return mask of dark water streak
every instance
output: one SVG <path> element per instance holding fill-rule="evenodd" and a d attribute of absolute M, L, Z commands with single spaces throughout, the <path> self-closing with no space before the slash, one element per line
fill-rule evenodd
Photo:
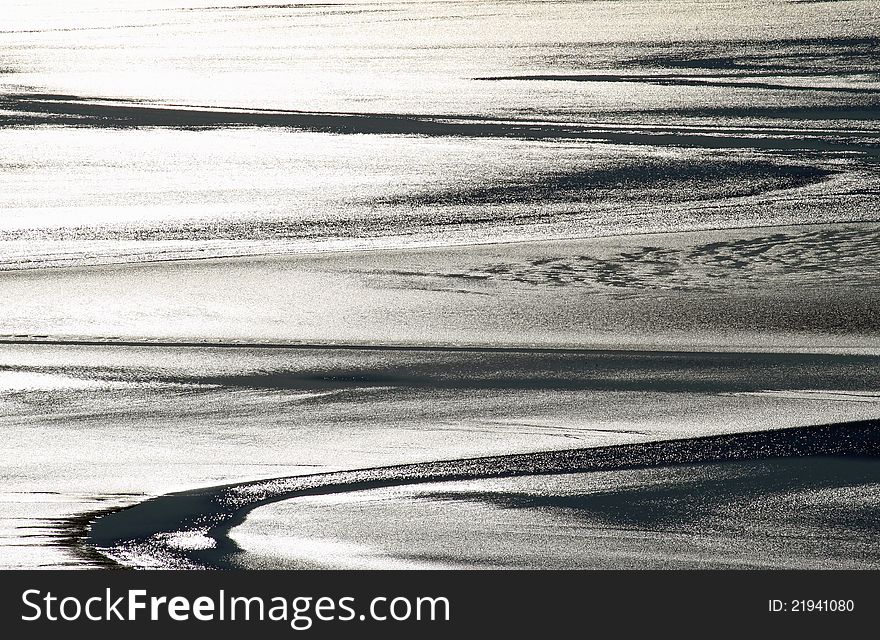
<path fill-rule="evenodd" d="M 666 145 L 715 149 L 746 148 L 772 150 L 806 150 L 828 152 L 856 152 L 872 158 L 880 157 L 880 143 L 859 139 L 848 140 L 845 133 L 835 137 L 819 136 L 793 130 L 779 135 L 755 135 L 758 131 L 712 127 L 703 131 L 660 126 L 652 129 L 630 129 L 626 127 L 591 124 L 537 123 L 527 121 L 483 119 L 467 114 L 463 117 L 404 114 L 360 113 L 338 113 L 284 110 L 226 109 L 204 106 L 157 106 L 140 104 L 125 100 L 38 93 L 32 94 L 7 94 L 0 97 L 0 127 L 18 127 L 42 125 L 101 128 L 136 128 L 159 127 L 190 129 L 243 127 L 271 127 L 323 133 L 348 134 L 450 136 L 485 138 L 511 138 L 529 140 L 586 139 L 618 144 Z M 872 119 L 880 115 L 880 99 L 876 104 L 820 107 L 830 117 L 846 117 L 849 110 L 868 111 Z M 787 109 L 814 109 L 818 107 L 769 107 L 762 109 L 783 110 L 785 117 L 794 117 Z M 748 115 L 751 108 L 733 109 L 732 115 Z M 714 109 L 695 109 L 694 114 L 712 114 Z"/>
<path fill-rule="evenodd" d="M 125 367 L 72 365 L 0 366 L 0 371 L 64 375 L 106 382 L 163 383 L 215 386 L 230 389 L 266 389 L 311 392 L 316 391 L 392 387 L 405 391 L 430 390 L 540 390 L 729 393 L 817 389 L 833 392 L 880 388 L 880 357 L 874 355 L 809 353 L 657 351 L 566 348 L 492 347 L 410 345 L 248 343 L 98 340 L 31 340 L 0 337 L 0 344 L 55 347 L 69 346 L 117 348 L 130 347 L 164 350 L 170 348 L 196 350 L 189 365 L 175 369 L 162 368 L 134 352 Z M 216 348 L 238 353 L 243 359 L 262 353 L 266 358 L 220 373 L 207 373 L 197 351 Z"/>
<path fill-rule="evenodd" d="M 624 83 L 644 83 L 665 86 L 680 86 L 761 89 L 777 91 L 831 92 L 845 94 L 854 94 L 879 95 L 880 90 L 867 87 L 845 87 L 814 85 L 806 86 L 764 82 L 723 80 L 697 76 L 682 76 L 635 74 L 536 74 L 530 75 L 491 76 L 473 78 L 480 81 L 551 81 L 597 83 L 603 82 Z"/>

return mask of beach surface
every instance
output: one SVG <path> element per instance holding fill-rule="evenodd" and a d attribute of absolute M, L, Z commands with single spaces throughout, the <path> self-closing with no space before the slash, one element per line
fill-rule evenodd
<path fill-rule="evenodd" d="M 692 464 L 625 471 L 519 477 L 512 479 L 437 483 L 296 498 L 257 508 L 230 535 L 238 550 L 235 566 L 242 568 L 347 569 L 877 569 L 880 565 L 876 542 L 879 530 L 877 493 L 880 471 L 876 457 L 854 458 L 816 457 L 759 461 Z"/>
<path fill-rule="evenodd" d="M 876 421 L 880 416 L 880 84 L 876 2 L 507 1 L 275 3 L 186 0 L 53 2 L 20 0 L 5 9 L 0 39 L 0 567 L 617 567 L 876 568 Z"/>
<path fill-rule="evenodd" d="M 879 400 L 876 356 L 840 354 L 487 349 L 284 348 L 17 344 L 0 348 L 4 428 L 3 563 L 12 566 L 93 566 L 98 559 L 84 552 L 85 524 L 97 514 L 171 492 L 240 482 L 393 465 L 500 455 L 642 443 L 876 418 Z M 168 521 L 160 514 L 134 520 L 148 539 Z M 182 528 L 157 532 L 170 535 L 193 529 L 187 513 L 170 510 Z M 148 554 L 123 560 L 139 566 L 165 566 Z M 539 456 L 530 473 L 542 473 Z M 812 444 L 833 446 L 827 439 Z"/>

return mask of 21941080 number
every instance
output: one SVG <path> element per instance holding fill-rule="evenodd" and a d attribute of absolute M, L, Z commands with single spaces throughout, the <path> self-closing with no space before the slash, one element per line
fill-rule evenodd
<path fill-rule="evenodd" d="M 854 611 L 855 605 L 854 601 L 850 599 L 825 599 L 821 600 L 803 599 L 786 601 L 775 599 L 768 600 L 768 611 L 773 612 L 850 612 Z"/>

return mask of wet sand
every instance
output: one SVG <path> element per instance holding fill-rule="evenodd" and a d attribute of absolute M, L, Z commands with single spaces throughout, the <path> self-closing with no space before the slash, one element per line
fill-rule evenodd
<path fill-rule="evenodd" d="M 736 350 L 875 350 L 880 341 L 880 303 L 877 268 L 878 226 L 874 224 L 820 225 L 623 236 L 588 239 L 347 252 L 19 271 L 0 272 L 0 302 L 9 311 L 0 318 L 0 336 L 8 339 L 29 334 L 61 338 L 127 340 L 455 346 L 514 346 Z"/>
<path fill-rule="evenodd" d="M 875 566 L 877 559 L 869 544 L 877 529 L 872 493 L 878 478 L 877 456 L 880 451 L 880 431 L 876 420 L 850 423 L 486 458 L 455 460 L 251 482 L 166 495 L 95 519 L 85 537 L 85 543 L 126 564 L 145 567 L 288 568 L 303 557 L 298 542 L 308 551 L 322 542 L 308 539 L 324 523 L 333 533 L 322 551 L 327 567 L 346 568 L 333 562 L 335 543 L 384 569 L 401 565 L 400 560 L 434 559 L 461 567 L 489 541 L 507 538 L 510 564 L 536 568 L 561 562 L 561 556 L 535 558 L 530 545 L 570 531 L 572 517 L 581 528 L 579 543 L 588 547 L 592 539 L 589 529 L 604 521 L 625 530 L 654 530 L 662 538 L 652 557 L 618 536 L 618 549 L 611 543 L 607 554 L 571 554 L 569 549 L 559 550 L 572 566 L 636 568 L 641 554 L 645 567 L 661 562 L 686 566 L 770 565 L 768 551 L 780 542 L 772 539 L 747 562 L 740 542 L 724 544 L 724 530 L 748 529 L 756 536 L 807 538 L 833 533 L 836 527 L 848 527 L 849 539 L 840 543 L 835 558 L 825 558 L 824 566 Z M 476 485 L 456 494 L 457 485 L 433 485 L 419 493 L 455 503 L 480 502 L 511 507 L 568 509 L 568 519 L 545 520 L 544 540 L 522 533 L 524 523 L 513 521 L 513 533 L 493 526 L 481 536 L 457 537 L 447 528 L 421 528 L 424 539 L 404 553 L 409 536 L 419 536 L 408 520 L 423 506 L 386 498 L 377 512 L 370 513 L 370 498 L 349 517 L 327 508 L 306 532 L 297 531 L 297 504 L 288 501 L 304 496 L 322 496 L 415 484 L 535 476 L 524 494 L 502 484 L 501 492 Z M 382 566 L 381 554 L 367 551 L 376 539 L 363 531 L 385 508 L 399 517 L 391 525 L 399 541 L 390 543 L 391 566 Z M 694 546 L 699 557 L 701 543 L 717 549 L 699 560 L 674 550 L 682 533 L 705 537 Z M 817 550 L 805 546 L 798 554 L 776 553 L 790 566 L 823 564 Z M 546 486 L 546 474 L 581 474 L 565 494 Z M 258 524 L 247 526 L 247 516 L 256 507 L 288 500 L 283 509 L 257 516 Z M 755 518 L 755 503 L 779 512 L 774 516 Z M 625 474 L 591 474 L 619 470 L 647 470 L 641 479 Z M 724 466 L 725 461 L 758 461 L 762 464 Z M 801 500 L 812 494 L 813 499 L 804 510 Z M 463 515 L 454 506 L 448 515 Z M 268 526 L 261 537 L 259 521 Z M 775 527 L 780 523 L 788 524 L 781 532 Z"/>
<path fill-rule="evenodd" d="M 83 514 L 130 505 L 171 492 L 243 481 L 411 463 L 644 442 L 876 418 L 880 370 L 875 356 L 836 354 L 715 353 L 513 349 L 251 348 L 239 346 L 101 345 L 6 344 L 0 347 L 0 407 L 5 432 L 0 556 L 4 566 L 92 566 L 96 559 L 71 548 L 70 526 L 81 526 Z"/>
<path fill-rule="evenodd" d="M 288 5 L 182 0 L 169 3 L 22 1 L 5 13 L 0 46 L 0 408 L 4 439 L 0 449 L 0 566 L 102 566 L 83 525 L 98 511 L 120 511 L 91 532 L 160 505 L 131 535 L 135 549 L 109 555 L 135 564 L 189 566 L 232 539 L 193 530 L 191 497 L 227 495 L 218 486 L 281 478 L 262 487 L 279 500 L 323 474 L 379 468 L 395 483 L 393 465 L 439 464 L 453 475 L 475 457 L 514 455 L 548 490 L 485 484 L 486 465 L 467 471 L 480 500 L 456 496 L 442 503 L 466 519 L 482 517 L 519 492 L 530 495 L 505 512 L 513 541 L 536 511 L 593 537 L 601 530 L 625 554 L 571 555 L 587 564 L 660 562 L 597 509 L 593 474 L 562 464 L 561 450 L 577 449 L 584 460 L 611 446 L 669 447 L 657 442 L 775 430 L 876 419 L 880 346 L 878 116 L 880 109 L 875 2 L 848 2 L 392 2 Z M 714 478 L 701 523 L 725 533 L 743 527 L 743 511 L 722 497 L 734 487 L 742 504 L 842 504 L 858 520 L 867 514 L 855 467 L 795 457 L 832 455 L 845 439 L 785 449 L 792 460 L 777 469 L 760 451 L 747 461 L 652 460 Z M 253 544 L 236 562 L 304 562 L 280 546 L 266 558 L 268 522 L 285 539 L 303 535 L 297 500 L 262 507 L 250 499 L 211 512 Z M 691 505 L 686 470 L 657 467 L 637 477 L 612 471 L 621 501 L 666 493 L 670 503 Z M 852 529 L 837 521 L 847 542 L 833 562 L 871 564 L 858 547 L 873 525 Z M 410 511 L 443 520 L 435 500 L 425 496 L 382 504 L 403 523 Z M 700 564 L 677 546 L 691 525 L 682 516 L 666 548 L 671 559 Z M 772 487 L 799 470 L 816 476 L 816 493 L 799 484 L 776 496 Z M 808 522 L 768 520 L 806 539 L 821 530 L 815 513 Z M 707 529 L 706 553 L 720 563 L 741 564 L 739 550 L 718 548 Z M 328 505 L 325 521 L 342 532 L 359 521 Z M 791 562 L 811 566 L 821 549 L 791 550 Z M 498 563 L 463 545 L 452 554 L 481 563 Z M 516 542 L 513 555 L 538 566 L 535 554 Z M 400 548 L 355 556 L 400 559 Z M 784 559 L 762 551 L 755 559 L 777 566 Z M 744 489 L 749 471 L 764 479 Z M 218 553 L 206 564 L 234 564 Z"/>
<path fill-rule="evenodd" d="M 240 551 L 235 558 L 236 567 L 255 569 L 698 569 L 880 569 L 878 502 L 880 467 L 877 457 L 841 458 L 818 456 L 741 462 L 687 464 L 625 471 L 533 476 L 512 479 L 447 482 L 296 498 L 255 509 L 229 535 Z"/>
<path fill-rule="evenodd" d="M 0 406 L 7 435 L 2 557 L 4 566 L 90 566 L 96 560 L 69 547 L 69 527 L 88 513 L 129 505 L 170 492 L 246 480 L 437 460 L 597 446 L 875 418 L 877 414 L 878 339 L 874 224 L 714 231 L 472 246 L 327 253 L 4 272 L 0 294 L 10 312 L 0 319 Z"/>

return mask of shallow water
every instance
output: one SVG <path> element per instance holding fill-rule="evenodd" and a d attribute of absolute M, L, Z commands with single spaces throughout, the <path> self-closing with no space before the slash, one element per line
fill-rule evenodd
<path fill-rule="evenodd" d="M 5 148 L 0 183 L 0 263 L 7 268 L 366 247 L 373 248 L 768 225 L 877 220 L 878 86 L 874 3 L 706 2 L 375 2 L 293 5 L 173 2 L 125 3 L 15 2 L 0 32 L 0 145 Z"/>
<path fill-rule="evenodd" d="M 877 265 L 880 142 L 875 2 L 537 2 L 473 1 L 274 4 L 190 0 L 50 2 L 24 1 L 4 4 L 0 41 L 0 472 L 3 482 L 0 566 L 87 565 L 76 551 L 58 544 L 72 518 L 180 489 L 329 470 L 749 431 L 877 417 L 880 304 Z M 518 347 L 520 352 L 221 348 L 233 342 L 325 345 Z M 447 505 L 468 518 L 485 515 L 487 507 L 466 500 Z M 635 350 L 540 353 L 536 346 Z"/>
<path fill-rule="evenodd" d="M 688 353 L 285 349 L 23 345 L 0 347 L 0 409 L 5 438 L 2 446 L 3 566 L 52 566 L 84 562 L 77 554 L 51 546 L 58 538 L 57 519 L 135 502 L 161 493 L 228 482 L 423 461 L 627 443 L 870 418 L 878 415 L 876 356 Z"/>
<path fill-rule="evenodd" d="M 241 549 L 240 566 L 250 568 L 417 569 L 432 568 L 505 569 L 681 569 L 784 568 L 789 569 L 878 568 L 880 561 L 875 542 L 880 522 L 877 517 L 878 462 L 859 459 L 819 458 L 693 465 L 636 470 L 428 484 L 293 499 L 256 509 L 231 535 Z"/>

